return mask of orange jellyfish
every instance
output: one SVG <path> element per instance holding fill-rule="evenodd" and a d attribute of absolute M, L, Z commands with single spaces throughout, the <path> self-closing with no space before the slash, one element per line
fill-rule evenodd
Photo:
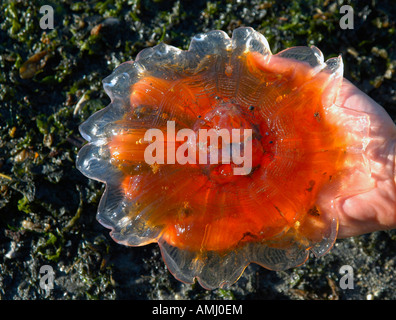
<path fill-rule="evenodd" d="M 357 194 L 369 188 L 370 173 L 364 154 L 370 121 L 366 115 L 334 105 L 343 77 L 343 64 L 340 56 L 325 61 L 320 50 L 315 47 L 292 47 L 272 56 L 266 37 L 250 28 L 237 28 L 230 39 L 223 31 L 213 31 L 195 36 L 186 52 L 162 43 L 141 51 L 134 61 L 125 62 L 103 81 L 105 89 L 111 99 L 111 104 L 93 115 L 80 126 L 81 133 L 88 142 L 78 153 L 77 166 L 85 176 L 106 183 L 106 189 L 99 205 L 97 217 L 100 223 L 110 229 L 114 240 L 127 246 L 139 246 L 157 242 L 170 272 L 181 281 L 191 284 L 196 278 L 203 287 L 209 289 L 229 286 L 239 278 L 248 264 L 253 262 L 272 270 L 281 270 L 300 265 L 306 261 L 311 250 L 318 257 L 328 252 L 336 240 L 338 227 L 336 201 L 343 196 Z"/>

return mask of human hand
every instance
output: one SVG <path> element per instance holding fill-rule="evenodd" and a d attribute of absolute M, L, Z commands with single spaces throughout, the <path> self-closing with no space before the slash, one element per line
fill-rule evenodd
<path fill-rule="evenodd" d="M 340 203 L 339 210 L 339 229 L 338 238 L 344 238 L 359 235 L 371 232 L 396 228 L 396 127 L 391 118 L 382 107 L 347 80 L 344 79 L 340 93 L 336 101 L 336 105 L 347 108 L 367 114 L 370 120 L 370 141 L 366 149 L 367 159 L 370 165 L 372 177 L 375 183 L 374 188 L 366 192 L 355 195 L 344 200 Z"/>

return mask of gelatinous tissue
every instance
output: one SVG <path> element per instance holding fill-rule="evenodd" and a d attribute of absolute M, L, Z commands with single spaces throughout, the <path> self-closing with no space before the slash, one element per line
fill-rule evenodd
<path fill-rule="evenodd" d="M 310 251 L 319 256 L 329 251 L 336 239 L 338 226 L 337 201 L 343 197 L 359 193 L 369 186 L 356 181 L 366 181 L 370 173 L 364 154 L 368 136 L 369 120 L 366 116 L 334 104 L 343 79 L 343 63 L 340 56 L 325 60 L 317 47 L 293 47 L 272 55 L 266 38 L 251 28 L 237 28 L 230 39 L 223 31 L 213 31 L 195 36 L 186 52 L 162 43 L 139 53 L 135 60 L 123 63 L 103 81 L 104 88 L 111 99 L 110 105 L 94 114 L 80 126 L 81 133 L 88 142 L 78 153 L 77 167 L 85 176 L 107 184 L 97 212 L 98 221 L 111 230 L 112 239 L 124 245 L 139 246 L 155 242 L 159 244 L 163 258 L 171 273 L 179 280 L 190 283 L 196 278 L 203 287 L 210 289 L 229 286 L 239 278 L 248 264 L 253 262 L 271 270 L 281 270 L 304 264 Z"/>

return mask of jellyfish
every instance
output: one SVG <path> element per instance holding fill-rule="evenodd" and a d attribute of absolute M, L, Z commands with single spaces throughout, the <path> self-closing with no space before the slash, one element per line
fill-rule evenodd
<path fill-rule="evenodd" d="M 94 114 L 80 126 L 80 132 L 88 142 L 78 153 L 77 168 L 89 178 L 105 183 L 106 187 L 98 208 L 97 219 L 105 227 L 111 229 L 111 237 L 118 243 L 129 246 L 141 246 L 158 242 L 163 259 L 171 273 L 182 282 L 191 283 L 196 279 L 204 288 L 212 289 L 231 286 L 251 262 L 271 270 L 283 270 L 304 264 L 311 252 L 316 256 L 322 256 L 330 250 L 337 237 L 338 226 L 337 201 L 344 197 L 361 193 L 371 188 L 370 169 L 365 154 L 369 133 L 370 120 L 365 114 L 338 106 L 335 102 L 343 80 L 343 62 L 340 56 L 324 60 L 322 52 L 316 47 L 291 47 L 273 55 L 265 37 L 251 28 L 243 27 L 234 30 L 231 38 L 223 31 L 212 31 L 194 36 L 187 51 L 162 43 L 139 52 L 135 60 L 122 63 L 102 83 L 111 100 L 108 106 Z"/>

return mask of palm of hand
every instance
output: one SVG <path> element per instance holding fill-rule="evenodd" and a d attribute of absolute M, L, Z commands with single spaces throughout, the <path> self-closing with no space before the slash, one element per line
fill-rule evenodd
<path fill-rule="evenodd" d="M 371 170 L 371 175 L 374 181 L 374 187 L 366 192 L 355 195 L 343 200 L 339 206 L 339 237 L 343 238 L 380 230 L 391 229 L 396 227 L 396 172 L 395 164 L 396 158 L 396 126 L 383 108 L 348 81 L 344 79 L 341 91 L 336 101 L 336 105 L 367 114 L 370 120 L 370 141 L 366 149 L 366 154 Z"/>

